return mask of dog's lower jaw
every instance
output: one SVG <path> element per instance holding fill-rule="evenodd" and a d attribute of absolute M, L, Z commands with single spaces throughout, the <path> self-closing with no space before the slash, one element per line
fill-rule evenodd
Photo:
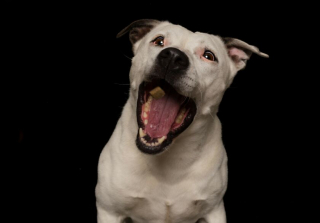
<path fill-rule="evenodd" d="M 199 161 L 204 160 L 213 153 L 225 153 L 221 138 L 221 125 L 220 121 L 216 115 L 211 116 L 208 118 L 204 115 L 198 115 L 190 126 L 176 138 L 173 141 L 163 153 L 158 154 L 155 156 L 146 155 L 145 159 L 148 159 L 153 165 L 148 168 L 155 175 L 160 175 L 166 178 L 161 180 L 172 182 L 171 183 L 180 181 L 185 176 L 194 168 L 194 165 L 200 165 Z M 212 145 L 211 141 L 215 141 L 215 148 L 210 147 L 205 145 Z M 138 148 L 136 152 L 140 152 Z"/>

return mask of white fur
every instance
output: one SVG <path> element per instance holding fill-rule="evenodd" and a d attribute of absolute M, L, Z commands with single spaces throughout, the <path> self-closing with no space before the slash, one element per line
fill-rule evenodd
<path fill-rule="evenodd" d="M 193 223 L 202 218 L 200 222 L 217 223 L 222 223 L 226 222 L 223 200 L 223 196 L 227 187 L 227 156 L 221 138 L 221 125 L 216 113 L 224 92 L 231 83 L 238 69 L 234 61 L 228 56 L 228 52 L 220 37 L 198 32 L 194 33 L 180 26 L 166 22 L 162 22 L 154 28 L 133 46 L 134 55 L 130 72 L 130 95 L 114 131 L 109 141 L 100 155 L 96 193 L 98 216 L 98 223 L 121 223 L 125 217 L 130 217 L 136 223 Z M 166 47 L 176 47 L 185 53 L 190 61 L 190 68 L 185 78 L 181 77 L 187 85 L 179 87 L 180 93 L 194 98 L 197 106 L 197 113 L 192 124 L 176 138 L 166 151 L 157 155 L 148 155 L 140 152 L 135 144 L 138 128 L 136 114 L 138 87 L 150 70 L 159 52 Z M 200 58 L 198 51 L 203 50 L 208 47 L 218 57 L 219 63 L 208 62 Z M 163 48 L 150 44 L 151 39 L 160 34 L 164 35 L 167 42 Z"/>

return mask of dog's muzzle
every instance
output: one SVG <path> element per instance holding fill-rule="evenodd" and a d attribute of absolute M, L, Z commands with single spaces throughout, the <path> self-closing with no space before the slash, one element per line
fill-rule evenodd
<path fill-rule="evenodd" d="M 136 141 L 137 146 L 142 152 L 150 154 L 156 154 L 165 150 L 179 134 L 181 134 L 192 122 L 196 113 L 196 106 L 194 101 L 190 98 L 180 94 L 178 88 L 181 75 L 186 75 L 189 65 L 189 60 L 186 54 L 178 49 L 170 47 L 163 50 L 158 54 L 156 61 L 151 73 L 147 76 L 145 81 L 140 84 L 139 91 L 139 95 L 137 105 L 137 118 L 139 129 Z M 159 88 L 164 92 L 160 98 L 154 96 L 152 93 L 155 88 Z"/>

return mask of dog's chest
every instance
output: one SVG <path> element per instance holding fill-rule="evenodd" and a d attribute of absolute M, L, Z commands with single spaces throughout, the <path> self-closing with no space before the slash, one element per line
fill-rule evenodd
<path fill-rule="evenodd" d="M 201 217 L 205 211 L 209 209 L 208 200 L 202 198 L 205 196 L 200 195 L 198 190 L 194 187 L 186 184 L 174 186 L 172 185 L 169 187 L 163 184 L 153 185 L 142 192 L 140 191 L 139 195 L 124 196 L 121 200 L 121 205 L 126 215 L 127 215 L 137 222 L 157 222 L 165 223 L 182 222 L 186 223 L 190 222 L 194 223 L 197 219 Z"/>

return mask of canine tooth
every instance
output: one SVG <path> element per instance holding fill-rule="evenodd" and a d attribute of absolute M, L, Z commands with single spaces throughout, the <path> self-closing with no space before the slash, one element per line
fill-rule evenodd
<path fill-rule="evenodd" d="M 149 117 L 148 116 L 146 112 L 143 112 L 143 117 L 145 118 Z"/>
<path fill-rule="evenodd" d="M 148 120 L 146 120 L 148 119 L 144 120 L 144 124 L 147 125 L 148 124 Z"/>
<path fill-rule="evenodd" d="M 159 142 L 155 142 L 154 145 L 154 146 L 158 146 L 160 143 Z"/>
<path fill-rule="evenodd" d="M 146 143 L 147 146 L 151 146 L 151 144 L 150 143 Z"/>
<path fill-rule="evenodd" d="M 153 142 L 152 141 L 151 146 L 154 146 L 156 144 Z"/>
<path fill-rule="evenodd" d="M 139 135 L 141 138 L 145 136 L 146 135 L 141 127 L 139 130 Z"/>
<path fill-rule="evenodd" d="M 166 136 L 164 136 L 158 139 L 158 143 L 161 144 L 166 138 Z"/>

